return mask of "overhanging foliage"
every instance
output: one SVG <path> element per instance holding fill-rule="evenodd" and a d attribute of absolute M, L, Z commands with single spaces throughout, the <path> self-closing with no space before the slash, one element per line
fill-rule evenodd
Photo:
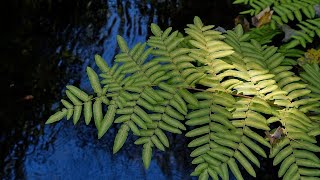
<path fill-rule="evenodd" d="M 114 140 L 113 153 L 118 152 L 124 144 L 130 132 L 138 137 L 134 144 L 143 145 L 142 158 L 145 168 L 149 167 L 154 147 L 163 151 L 171 146 L 166 134 L 171 133 L 181 134 L 185 130 L 185 136 L 192 139 L 188 147 L 194 149 L 190 155 L 195 159 L 191 162 L 197 166 L 192 174 L 200 179 L 217 178 L 229 179 L 229 169 L 237 179 L 243 179 L 239 166 L 243 167 L 251 176 L 256 177 L 255 169 L 260 167 L 259 156 L 267 159 L 267 154 L 272 158 L 275 166 L 280 164 L 278 176 L 287 179 L 296 179 L 320 177 L 320 161 L 315 153 L 320 152 L 320 148 L 316 144 L 316 138 L 320 133 L 320 119 L 318 113 L 320 87 L 318 86 L 319 66 L 304 66 L 306 73 L 301 74 L 302 79 L 291 71 L 292 67 L 288 65 L 285 55 L 279 52 L 277 47 L 261 45 L 244 33 L 240 25 L 224 34 L 214 30 L 212 25 L 205 26 L 199 18 L 195 16 L 193 24 L 188 24 L 185 30 L 186 37 L 169 27 L 163 31 L 155 24 L 150 25 L 153 34 L 146 43 L 136 45 L 130 49 L 124 39 L 118 35 L 117 39 L 122 53 L 116 55 L 114 65 L 110 68 L 101 57 L 96 54 L 95 61 L 101 72 L 100 76 L 88 66 L 87 73 L 95 95 L 90 95 L 74 86 L 68 84 L 66 94 L 69 100 L 62 100 L 63 108 L 48 119 L 47 124 L 59 121 L 65 117 L 69 120 L 73 115 L 73 124 L 77 123 L 83 113 L 86 124 L 90 123 L 93 116 L 94 123 L 98 130 L 98 138 L 102 137 L 114 123 L 120 124 L 120 128 Z M 272 132 L 272 128 L 281 125 L 283 131 L 279 137 Z M 265 132 L 272 134 L 276 141 L 269 141 L 263 136 Z M 265 152 L 266 147 L 270 149 L 270 153 Z M 107 107 L 105 113 L 102 107 Z"/>

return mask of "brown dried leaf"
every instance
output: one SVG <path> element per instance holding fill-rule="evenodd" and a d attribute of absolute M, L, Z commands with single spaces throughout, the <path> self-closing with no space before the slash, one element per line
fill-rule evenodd
<path fill-rule="evenodd" d="M 269 140 L 271 145 L 277 144 L 276 143 L 277 141 L 281 139 L 283 134 L 284 134 L 284 130 L 283 128 L 279 126 L 271 135 L 270 132 L 267 131 L 265 132 Z"/>
<path fill-rule="evenodd" d="M 250 28 L 250 25 L 248 20 L 243 16 L 240 15 L 238 16 L 234 19 L 235 23 L 235 27 L 236 26 L 239 24 L 241 24 L 245 32 L 248 32 Z"/>
<path fill-rule="evenodd" d="M 268 7 L 266 8 L 258 14 L 252 18 L 252 24 L 257 27 L 261 27 L 262 25 L 270 23 L 273 12 L 274 11 L 270 10 L 270 7 Z"/>
<path fill-rule="evenodd" d="M 27 96 L 23 97 L 23 100 L 27 100 L 26 101 L 34 99 L 34 96 L 32 95 L 25 95 Z"/>

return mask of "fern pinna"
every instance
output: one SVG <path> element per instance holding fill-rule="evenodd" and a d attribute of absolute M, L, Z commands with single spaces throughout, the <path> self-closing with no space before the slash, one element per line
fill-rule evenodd
<path fill-rule="evenodd" d="M 316 144 L 316 138 L 319 134 L 319 117 L 317 108 L 319 104 L 317 74 L 307 66 L 306 75 L 301 74 L 303 79 L 291 72 L 292 66 L 288 65 L 288 59 L 273 46 L 260 45 L 256 40 L 250 40 L 250 35 L 244 33 L 240 25 L 224 34 L 213 29 L 214 25 L 205 26 L 198 17 L 194 17 L 194 24 L 188 24 L 185 30 L 186 38 L 170 28 L 163 31 L 155 24 L 150 25 L 153 34 L 146 43 L 135 45 L 131 50 L 121 36 L 116 37 L 122 53 L 116 55 L 114 65 L 110 68 L 101 57 L 96 54 L 95 61 L 101 72 L 100 76 L 88 66 L 87 73 L 95 95 L 89 95 L 75 86 L 68 85 L 66 95 L 70 101 L 60 100 L 65 107 L 47 119 L 47 124 L 59 121 L 65 117 L 73 119 L 74 125 L 79 121 L 82 111 L 87 126 L 93 117 L 99 139 L 106 133 L 113 123 L 121 124 L 114 141 L 113 152 L 118 152 L 124 144 L 130 132 L 137 137 L 135 144 L 142 145 L 142 158 L 145 168 L 149 167 L 154 147 L 163 151 L 171 146 L 166 133 L 173 133 L 180 134 L 186 130 L 185 136 L 190 138 L 189 148 L 193 149 L 191 155 L 195 168 L 191 175 L 197 176 L 201 179 L 229 179 L 229 170 L 238 179 L 243 179 L 239 166 L 245 169 L 251 176 L 256 177 L 255 169 L 260 167 L 259 156 L 267 158 L 266 149 L 270 149 L 269 157 L 274 159 L 274 166 L 280 165 L 278 177 L 300 179 L 316 178 L 320 176 L 320 161 L 316 154 L 320 149 Z M 276 136 L 272 129 L 280 125 L 281 134 Z M 264 133 L 273 134 L 269 139 L 265 138 Z M 320 68 L 314 66 L 318 74 Z M 304 81 L 311 81 L 308 86 Z M 104 113 L 103 106 L 108 106 Z"/>

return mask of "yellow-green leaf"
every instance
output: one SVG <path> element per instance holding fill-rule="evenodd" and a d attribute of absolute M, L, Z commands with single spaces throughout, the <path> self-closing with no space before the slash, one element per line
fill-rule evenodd
<path fill-rule="evenodd" d="M 53 123 L 59 121 L 64 117 L 67 115 L 67 109 L 63 108 L 65 109 L 61 109 L 63 110 L 57 112 L 49 117 L 50 118 L 46 121 L 46 125 L 47 124 Z"/>

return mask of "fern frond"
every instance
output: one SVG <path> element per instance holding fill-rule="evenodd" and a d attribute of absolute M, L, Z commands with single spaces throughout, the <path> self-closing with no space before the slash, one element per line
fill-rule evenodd
<path fill-rule="evenodd" d="M 244 14 L 257 15 L 263 10 L 268 7 L 270 7 L 275 11 L 275 15 L 273 15 L 272 20 L 276 22 L 277 24 L 288 23 L 289 20 L 292 21 L 297 18 L 298 22 L 302 20 L 302 15 L 304 15 L 310 19 L 315 17 L 315 11 L 314 6 L 320 3 L 320 1 L 318 0 L 307 0 L 303 1 L 297 0 L 286 0 L 282 1 L 268 0 L 236 0 L 232 3 L 237 4 L 244 4 L 248 5 L 252 7 L 252 9 L 243 12 L 240 14 Z"/>
<path fill-rule="evenodd" d="M 226 44 L 225 42 L 221 41 L 224 37 L 221 32 L 216 31 L 211 29 L 215 26 L 204 26 L 199 17 L 194 17 L 194 24 L 188 24 L 188 28 L 185 29 L 185 32 L 192 38 L 188 41 L 193 47 L 188 55 L 200 63 L 206 65 L 203 70 L 209 75 L 200 80 L 199 83 L 206 86 L 211 87 L 215 86 L 217 82 L 222 78 L 218 77 L 218 73 L 223 70 L 229 69 L 233 67 L 227 63 L 219 59 L 229 55 L 233 53 L 232 47 Z M 228 73 L 234 74 L 232 70 Z M 219 69 L 212 70 L 215 67 Z"/>
<path fill-rule="evenodd" d="M 143 159 L 145 167 L 148 168 L 151 158 L 150 152 L 154 146 L 163 151 L 169 144 L 164 131 L 181 134 L 181 131 L 186 129 L 180 121 L 184 120 L 184 116 L 187 112 L 187 107 L 186 102 L 197 105 L 197 101 L 190 92 L 184 89 L 178 89 L 183 85 L 185 86 L 191 84 L 192 82 L 188 80 L 190 70 L 196 68 L 188 61 L 193 60 L 184 54 L 188 52 L 184 49 L 177 47 L 178 43 L 172 39 L 176 38 L 177 33 L 170 34 L 170 28 L 163 33 L 157 25 L 153 25 L 152 30 L 155 36 L 151 37 L 147 44 L 154 46 L 143 53 L 144 45 L 137 45 L 130 50 L 123 39 L 118 36 L 118 40 L 122 47 L 122 53 L 116 56 L 116 61 L 124 64 L 120 67 L 135 69 L 128 71 L 122 71 L 122 74 L 133 74 L 129 77 L 135 79 L 132 85 L 123 88 L 131 94 L 127 97 L 133 97 L 132 101 L 123 106 L 123 109 L 118 110 L 119 117 L 114 121 L 117 123 L 128 123 L 128 127 L 137 135 L 142 137 L 136 141 L 136 144 L 143 144 Z M 165 82 L 168 78 L 171 83 L 178 77 L 183 81 L 176 82 L 179 88 L 172 87 Z M 156 57 L 151 61 L 144 63 L 146 56 L 150 54 L 151 50 Z M 170 75 L 170 69 L 167 65 L 174 66 L 172 72 L 178 72 L 175 76 Z M 160 43 L 163 43 L 165 47 L 171 45 L 169 49 L 161 49 Z M 163 52 L 165 50 L 169 51 L 166 53 L 159 53 L 159 51 Z M 137 54 L 142 54 L 142 60 Z M 113 151 L 115 152 L 120 149 L 117 148 Z M 177 43 L 174 45 L 170 44 Z"/>
<path fill-rule="evenodd" d="M 299 44 L 301 44 L 305 49 L 307 43 L 312 43 L 314 38 L 317 36 L 320 37 L 320 18 L 315 18 L 317 19 L 309 19 L 305 21 L 300 22 L 297 26 L 299 29 L 300 30 L 295 30 L 293 36 L 290 37 L 294 40 L 290 40 L 292 41 L 287 44 L 283 46 L 288 49 L 289 49 L 294 47 Z"/>
<path fill-rule="evenodd" d="M 220 86 L 220 91 L 213 87 L 214 91 L 197 93 L 196 96 L 200 101 L 198 106 L 186 116 L 189 120 L 185 124 L 197 127 L 186 134 L 187 137 L 198 137 L 190 142 L 188 146 L 197 148 L 191 153 L 191 157 L 196 157 L 193 162 L 197 166 L 192 174 L 201 177 L 207 177 L 208 171 L 214 179 L 218 175 L 224 179 L 227 178 L 224 168 L 230 169 L 237 179 L 243 179 L 238 166 L 237 161 L 245 168 L 250 175 L 256 176 L 255 172 L 249 160 L 260 166 L 259 162 L 256 157 L 249 149 L 251 149 L 261 155 L 266 157 L 264 150 L 259 146 L 254 143 L 251 139 L 259 142 L 268 147 L 272 146 L 262 137 L 249 128 L 269 130 L 266 119 L 259 113 L 264 113 L 271 114 L 270 107 L 265 100 L 256 98 L 252 99 L 240 98 L 236 100 L 233 96 L 229 94 L 226 88 L 230 90 L 237 90 L 245 95 L 257 95 L 256 93 L 252 94 L 249 82 L 254 86 L 261 81 L 271 79 L 275 75 L 267 75 L 268 71 L 263 71 L 265 65 L 255 63 L 253 59 L 241 57 L 239 53 L 234 53 L 232 46 L 215 39 L 224 39 L 224 37 L 218 33 L 209 30 L 208 37 L 205 32 L 201 32 L 202 24 L 199 19 L 195 19 L 195 25 L 188 25 L 193 28 L 192 34 L 199 33 L 198 37 L 194 35 L 189 35 L 196 40 L 190 42 L 202 52 L 191 52 L 190 56 L 194 56 L 196 60 L 207 65 L 207 72 L 215 81 L 215 87 Z M 243 31 L 238 27 L 236 33 L 228 33 L 228 35 L 234 37 L 243 35 Z M 209 52 L 218 53 L 226 51 L 226 55 L 217 58 Z M 210 49 L 210 44 L 214 44 L 221 45 L 214 47 L 219 50 Z M 226 42 L 237 43 L 234 39 L 227 39 Z M 224 56 L 233 57 L 229 59 L 224 59 Z M 242 50 L 240 46 L 235 48 Z M 248 51 L 248 58 L 251 54 Z M 253 92 L 258 92 L 255 88 Z M 264 93 L 269 93 L 269 90 Z"/>
<path fill-rule="evenodd" d="M 236 53 L 227 58 L 230 58 L 233 64 L 237 64 L 238 69 L 240 69 L 239 64 L 242 64 L 242 73 L 247 74 L 250 78 L 249 82 L 234 81 L 234 83 L 238 83 L 240 85 L 233 85 L 229 83 L 226 85 L 246 95 L 257 95 L 262 98 L 269 101 L 274 101 L 274 104 L 281 106 L 298 108 L 302 105 L 311 104 L 315 102 L 315 99 L 305 98 L 311 91 L 306 89 L 307 85 L 302 82 L 299 77 L 295 76 L 294 73 L 289 71 L 291 67 L 286 65 L 282 65 L 286 60 L 282 54 L 277 52 L 277 48 L 272 46 L 261 46 L 256 41 L 252 40 L 250 42 L 241 42 L 242 36 L 242 31 L 240 26 L 238 26 L 235 31 L 238 31 L 238 37 L 236 32 L 228 31 L 226 37 L 227 37 L 225 41 L 233 47 L 237 48 Z"/>
<path fill-rule="evenodd" d="M 320 105 L 319 101 L 320 97 L 320 82 L 319 77 L 320 79 L 319 65 L 315 63 L 311 64 L 307 64 L 309 63 L 301 65 L 304 70 L 305 71 L 300 73 L 300 77 L 302 77 L 303 81 L 305 81 L 307 84 L 306 88 L 310 90 L 311 92 L 308 96 L 311 98 L 309 99 L 313 99 L 313 103 L 305 104 L 301 107 L 301 111 L 304 112 L 308 112 L 310 111 L 315 113 L 318 114 L 320 113 L 319 109 Z"/>
<path fill-rule="evenodd" d="M 316 145 L 316 141 L 315 137 L 308 134 L 309 129 L 312 127 L 310 119 L 301 112 L 296 110 L 290 110 L 286 111 L 282 111 L 280 116 L 282 124 L 284 124 L 286 131 L 286 137 L 284 138 L 278 143 L 272 149 L 270 153 L 270 157 L 274 159 L 273 164 L 276 165 L 281 164 L 278 174 L 279 178 L 283 176 L 284 179 L 288 179 L 292 178 L 299 179 L 309 178 L 319 176 L 318 172 L 320 168 L 320 162 L 315 153 L 320 152 L 320 147 Z"/>
<path fill-rule="evenodd" d="M 293 72 L 288 71 L 291 67 L 281 65 L 285 58 L 280 53 L 276 53 L 276 48 L 272 47 L 263 48 L 253 41 L 250 44 L 238 42 L 242 54 L 253 58 L 255 62 L 262 66 L 264 70 L 269 69 L 269 73 L 273 75 L 269 84 L 275 85 L 279 91 L 285 93 L 275 93 L 270 99 L 265 97 L 266 100 L 274 100 L 273 103 L 279 106 L 284 106 L 290 109 L 277 112 L 281 113 L 271 113 L 280 119 L 280 121 L 287 132 L 286 138 L 288 138 L 290 146 L 282 150 L 280 154 L 274 160 L 274 165 L 276 165 L 283 161 L 283 165 L 279 171 L 279 177 L 281 177 L 285 174 L 285 178 L 298 178 L 309 174 L 300 172 L 302 166 L 301 161 L 305 164 L 305 160 L 300 160 L 294 153 L 294 148 L 306 150 L 313 152 L 318 152 L 318 147 L 312 144 L 317 142 L 314 137 L 309 135 L 308 132 L 312 129 L 311 121 L 304 113 L 299 110 L 308 104 L 314 104 L 318 100 L 309 98 L 308 97 L 310 90 L 304 89 L 308 86 L 301 82 L 299 77 L 295 76 Z M 231 36 L 228 33 L 227 39 L 230 38 L 235 37 L 236 33 L 230 32 Z M 254 126 L 261 129 L 264 127 L 256 124 Z M 309 143 L 304 145 L 309 146 L 309 148 L 303 147 L 302 143 Z M 317 171 L 317 169 L 311 170 L 309 171 L 312 172 Z M 259 117 L 260 121 L 265 118 Z M 283 111 L 288 112 L 283 115 Z M 236 126 L 242 125 L 240 122 Z M 255 82 L 254 81 L 251 77 L 251 82 Z M 254 123 L 258 123 L 257 119 Z M 292 148 L 290 144 L 294 144 Z M 272 153 L 270 157 L 274 157 Z M 315 174 L 310 173 L 311 176 Z M 241 39 L 238 36 L 237 39 Z M 271 152 L 274 152 L 273 148 Z M 234 43 L 236 39 L 233 40 Z"/>
<path fill-rule="evenodd" d="M 93 98 L 93 96 L 89 96 L 88 94 L 76 87 L 71 85 L 65 86 L 67 87 L 66 94 L 69 99 L 72 103 L 72 104 L 69 102 L 65 100 L 61 100 L 62 104 L 66 107 L 61 110 L 63 111 L 58 112 L 51 117 L 50 117 L 46 123 L 50 123 L 58 121 L 67 116 L 67 119 L 70 119 L 73 115 L 73 123 L 76 124 L 79 120 L 81 116 L 82 110 L 83 112 L 85 117 L 85 121 L 87 125 L 90 123 L 92 116 L 92 100 L 99 98 L 105 99 L 106 104 L 108 101 L 107 97 L 105 95 L 105 91 L 103 94 L 97 74 L 89 67 L 87 69 L 87 73 L 91 84 L 94 90 L 97 94 L 97 97 Z M 66 114 L 65 112 L 66 109 Z"/>
<path fill-rule="evenodd" d="M 160 27 L 155 24 L 151 24 L 151 30 L 154 35 L 150 37 L 147 44 L 155 49 L 151 53 L 156 57 L 152 61 L 157 61 L 162 64 L 162 68 L 170 78 L 168 82 L 170 84 L 185 86 L 193 85 L 200 79 L 204 76 L 202 72 L 197 69 L 192 63 L 195 60 L 187 55 L 191 49 L 187 48 L 180 47 L 180 44 L 184 41 L 184 37 L 178 36 L 178 31 L 171 32 L 173 28 L 168 28 L 164 31 L 161 30 Z"/>
<path fill-rule="evenodd" d="M 65 117 L 69 120 L 73 115 L 73 123 L 77 124 L 83 111 L 85 122 L 88 126 L 93 116 L 99 139 L 106 133 L 113 123 L 118 124 L 119 129 L 114 140 L 113 153 L 117 153 L 122 148 L 131 132 L 138 137 L 134 144 L 142 146 L 142 159 L 146 170 L 150 165 L 154 148 L 164 151 L 170 146 L 168 133 L 180 134 L 187 129 L 184 124 L 191 126 L 185 136 L 192 138 L 188 148 L 194 148 L 190 156 L 194 158 L 192 162 L 196 167 L 191 175 L 204 179 L 229 179 L 229 170 L 238 179 L 243 179 L 240 169 L 244 168 L 251 176 L 256 177 L 255 167 L 260 167 L 258 155 L 266 159 L 267 155 L 263 147 L 271 149 L 269 157 L 273 158 L 274 166 L 280 165 L 278 176 L 287 179 L 309 179 L 319 177 L 320 161 L 316 154 L 320 151 L 316 138 L 320 133 L 319 89 L 320 69 L 317 64 L 305 64 L 301 65 L 304 70 L 299 77 L 292 70 L 294 62 L 292 58 L 300 57 L 300 50 L 279 48 L 262 44 L 257 40 L 250 38 L 250 33 L 245 33 L 240 25 L 224 34 L 214 30 L 212 25 L 205 26 L 199 17 L 194 17 L 194 24 L 188 24 L 185 32 L 189 35 L 185 36 L 169 27 L 163 31 L 155 24 L 150 25 L 153 36 L 145 43 L 139 43 L 130 49 L 122 36 L 116 36 L 121 51 L 115 58 L 115 63 L 111 68 L 98 54 L 94 60 L 102 73 L 98 75 L 90 66 L 86 70 L 95 95 L 90 95 L 75 86 L 68 85 L 66 91 L 67 99 L 60 100 L 64 107 L 49 118 L 47 124 L 59 121 Z M 295 7 L 287 7 L 293 1 L 283 1 L 237 0 L 236 3 L 247 3 L 256 9 L 250 12 L 256 13 L 266 6 L 273 4 L 276 9 L 286 8 L 295 12 Z M 287 10 L 282 12 L 281 21 L 294 19 Z M 274 122 L 282 124 L 274 133 L 270 133 Z M 301 27 L 309 36 L 316 35 L 306 29 Z M 305 24 L 305 22 L 300 22 L 310 29 L 315 30 Z M 309 3 L 309 0 L 303 0 L 302 3 Z M 267 134 L 267 138 L 263 138 L 263 133 Z"/>
<path fill-rule="evenodd" d="M 299 28 L 301 30 L 294 30 L 294 34 L 290 38 L 290 42 L 284 45 L 283 48 L 290 49 L 296 47 L 297 45 L 301 45 L 305 48 L 307 43 L 312 43 L 315 35 L 320 36 L 319 24 L 319 18 L 315 18 L 316 14 L 315 6 L 320 3 L 320 0 L 307 0 L 303 1 L 299 0 L 286 0 L 282 1 L 270 0 L 249 0 L 251 1 L 243 0 L 235 0 L 233 4 L 246 4 L 252 7 L 252 9 L 242 12 L 242 14 L 251 14 L 251 16 L 257 15 L 262 11 L 268 7 L 270 7 L 274 12 L 271 18 L 270 25 L 265 26 L 264 28 L 270 27 L 275 30 L 279 24 L 281 26 L 287 24 L 291 21 L 297 20 L 299 23 L 296 27 L 292 27 L 295 29 Z M 264 32 L 263 28 L 256 28 L 256 32 Z M 268 40 L 273 39 L 270 37 Z"/>
<path fill-rule="evenodd" d="M 257 158 L 252 151 L 253 151 L 266 158 L 266 154 L 263 149 L 254 143 L 254 140 L 268 147 L 272 147 L 263 137 L 251 130 L 251 128 L 269 130 L 266 119 L 258 113 L 264 113 L 264 111 L 260 112 L 259 109 L 270 108 L 262 99 L 253 99 L 241 98 L 237 101 L 230 95 L 222 92 L 208 93 L 202 92 L 195 95 L 200 100 L 199 107 L 187 115 L 188 120 L 186 124 L 191 126 L 195 126 L 197 127 L 186 134 L 187 137 L 198 137 L 189 143 L 188 147 L 197 147 L 191 154 L 191 157 L 195 157 L 193 164 L 197 164 L 197 167 L 191 175 L 202 175 L 210 171 L 213 179 L 217 174 L 224 179 L 228 177 L 221 170 L 226 164 L 229 168 L 238 179 L 243 179 L 235 159 L 246 169 L 249 174 L 255 177 L 256 175 L 250 161 L 259 167 L 260 164 Z M 217 93 L 229 100 L 233 99 L 232 104 L 222 103 L 226 101 L 217 101 L 215 94 Z M 235 110 L 226 110 L 229 108 L 235 108 Z M 261 101 L 263 102 L 262 104 L 256 103 Z M 264 108 L 256 108 L 261 106 Z"/>
<path fill-rule="evenodd" d="M 249 32 L 248 33 L 250 38 L 255 40 L 259 42 L 261 45 L 266 44 L 272 42 L 273 37 L 274 37 L 279 34 L 281 34 L 281 31 L 278 29 L 272 29 L 271 26 L 267 25 L 264 25 L 264 26 L 257 28 L 251 28 Z"/>

